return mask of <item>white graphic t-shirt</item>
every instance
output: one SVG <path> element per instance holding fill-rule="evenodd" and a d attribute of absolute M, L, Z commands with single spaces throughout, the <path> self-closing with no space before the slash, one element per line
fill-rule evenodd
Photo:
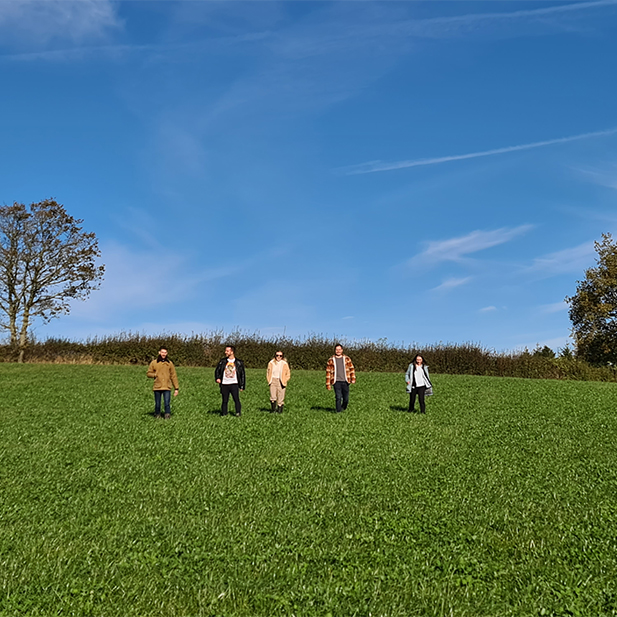
<path fill-rule="evenodd" d="M 222 383 L 226 385 L 233 384 L 237 384 L 238 382 L 235 363 L 235 358 L 232 360 L 228 359 L 224 372 Z"/>

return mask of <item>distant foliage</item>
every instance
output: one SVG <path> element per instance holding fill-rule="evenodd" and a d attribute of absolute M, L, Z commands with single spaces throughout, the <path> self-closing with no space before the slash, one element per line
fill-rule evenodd
<path fill-rule="evenodd" d="M 123 364 L 146 365 L 157 356 L 160 346 L 166 346 L 174 363 L 180 366 L 213 367 L 223 355 L 226 344 L 236 345 L 238 357 L 244 360 L 248 368 L 265 368 L 277 349 L 282 349 L 293 369 L 324 370 L 327 359 L 333 354 L 335 344 L 341 341 L 347 354 L 351 356 L 357 370 L 368 372 L 403 372 L 417 353 L 421 353 L 433 373 L 449 374 L 608 381 L 617 381 L 617 370 L 611 366 L 595 367 L 575 357 L 568 346 L 559 351 L 559 357 L 547 346 L 515 353 L 499 353 L 476 344 L 437 344 L 423 347 L 412 345 L 407 347 L 395 346 L 384 339 L 355 341 L 336 340 L 315 334 L 302 338 L 274 337 L 266 338 L 257 333 L 236 331 L 226 335 L 222 332 L 186 335 L 173 334 L 154 336 L 126 333 L 81 341 L 62 339 L 49 339 L 31 344 L 27 358 L 29 362 L 92 364 Z M 0 345 L 0 362 L 13 360 L 10 345 Z"/>
<path fill-rule="evenodd" d="M 576 294 L 565 299 L 570 305 L 569 315 L 573 326 L 573 334 L 576 344 L 577 356 L 596 365 L 617 364 L 617 244 L 610 234 L 602 234 L 602 241 L 593 243 L 597 254 L 596 266 L 586 270 L 584 279 L 577 282 Z"/>
<path fill-rule="evenodd" d="M 68 214 L 62 205 L 53 200 L 46 200 L 29 206 L 16 202 L 11 206 L 0 207 L 0 328 L 8 333 L 13 353 L 19 362 L 23 361 L 30 339 L 29 330 L 35 317 L 47 322 L 53 318 L 69 312 L 71 300 L 88 298 L 91 291 L 97 289 L 104 273 L 104 265 L 96 265 L 100 254 L 95 234 L 85 232 L 81 226 L 82 220 L 74 218 Z"/>

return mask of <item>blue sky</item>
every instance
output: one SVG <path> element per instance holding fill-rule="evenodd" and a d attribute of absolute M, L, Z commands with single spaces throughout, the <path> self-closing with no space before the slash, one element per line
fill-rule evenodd
<path fill-rule="evenodd" d="M 564 300 L 594 261 L 593 241 L 617 226 L 617 1 L 561 2 L 411 2 L 211 1 L 0 0 L 0 203 L 56 199 L 98 236 L 107 272 L 102 288 L 66 316 L 36 328 L 36 335 L 77 338 L 128 331 L 149 333 L 244 329 L 265 335 L 318 333 L 351 339 L 386 338 L 393 343 L 475 342 L 501 351 L 546 344 L 556 349 L 567 343 L 570 325 Z"/>

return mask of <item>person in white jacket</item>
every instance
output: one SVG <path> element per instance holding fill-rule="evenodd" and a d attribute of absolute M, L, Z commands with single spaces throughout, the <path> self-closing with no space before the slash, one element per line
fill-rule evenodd
<path fill-rule="evenodd" d="M 278 350 L 275 354 L 274 358 L 269 362 L 267 369 L 267 379 L 270 389 L 271 412 L 282 413 L 283 411 L 286 388 L 288 382 L 290 378 L 290 369 L 282 351 Z"/>
<path fill-rule="evenodd" d="M 422 414 L 426 413 L 425 402 L 425 395 L 432 395 L 432 385 L 429 374 L 428 367 L 425 363 L 421 354 L 417 354 L 412 362 L 407 369 L 406 374 L 407 391 L 410 395 L 409 412 L 414 414 L 415 410 L 415 400 L 417 395 L 419 400 L 420 410 Z"/>

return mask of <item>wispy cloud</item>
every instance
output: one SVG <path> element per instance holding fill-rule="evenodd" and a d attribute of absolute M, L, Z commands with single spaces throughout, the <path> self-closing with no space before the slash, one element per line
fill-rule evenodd
<path fill-rule="evenodd" d="M 389 163 L 380 161 L 374 161 L 341 168 L 336 170 L 346 175 L 355 175 L 379 172 L 452 162 L 528 150 L 598 137 L 610 136 L 617 133 L 617 127 L 609 129 L 571 136 L 517 145 L 458 155 L 451 155 L 433 158 L 409 160 Z"/>
<path fill-rule="evenodd" d="M 532 265 L 524 271 L 524 274 L 534 274 L 544 276 L 550 276 L 568 273 L 578 274 L 582 277 L 586 269 L 594 265 L 594 258 L 595 252 L 593 242 L 589 241 L 571 248 L 560 250 L 535 259 Z"/>
<path fill-rule="evenodd" d="M 520 235 L 524 234 L 531 229 L 532 225 L 523 225 L 513 228 L 501 228 L 487 231 L 477 230 L 463 236 L 437 241 L 429 242 L 426 249 L 407 262 L 410 267 L 418 263 L 433 264 L 447 261 L 460 262 L 468 255 L 505 243 Z"/>
<path fill-rule="evenodd" d="M 66 40 L 81 42 L 104 38 L 112 31 L 121 27 L 121 22 L 116 12 L 115 3 L 110 0 L 5 0 L 0 3 L 0 39 L 4 45 L 14 45 L 18 47 L 35 44 L 38 49 L 45 48 L 51 41 Z"/>
<path fill-rule="evenodd" d="M 614 163 L 603 167 L 591 168 L 592 167 L 584 168 L 580 168 L 576 170 L 586 178 L 595 184 L 613 189 L 617 189 L 617 164 Z"/>
<path fill-rule="evenodd" d="M 439 285 L 430 291 L 439 292 L 447 291 L 454 288 L 459 287 L 466 284 L 472 280 L 472 277 L 464 277 L 462 278 L 451 278 L 447 279 Z"/>
<path fill-rule="evenodd" d="M 562 301 L 554 303 L 543 305 L 540 308 L 543 313 L 551 314 L 561 312 L 568 310 L 569 306 L 566 302 L 562 300 Z"/>
<path fill-rule="evenodd" d="M 479 312 L 484 313 L 493 312 L 497 310 L 497 307 L 491 305 L 489 306 L 484 307 L 480 309 L 479 308 Z"/>

